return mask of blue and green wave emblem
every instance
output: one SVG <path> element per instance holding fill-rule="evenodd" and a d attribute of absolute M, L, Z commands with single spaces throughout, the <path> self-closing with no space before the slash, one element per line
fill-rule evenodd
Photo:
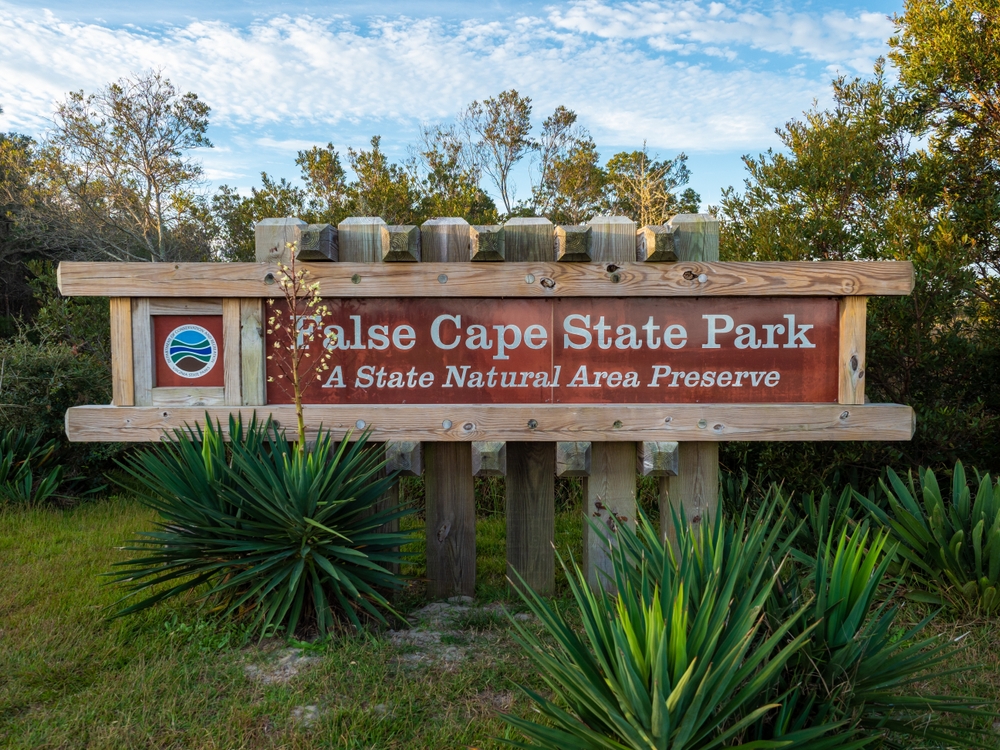
<path fill-rule="evenodd" d="M 171 370 L 182 377 L 191 378 L 201 377 L 211 370 L 215 363 L 218 354 L 217 345 L 212 335 L 203 327 L 191 324 L 178 327 L 167 336 L 164 349 L 164 355 L 167 363 Z"/>

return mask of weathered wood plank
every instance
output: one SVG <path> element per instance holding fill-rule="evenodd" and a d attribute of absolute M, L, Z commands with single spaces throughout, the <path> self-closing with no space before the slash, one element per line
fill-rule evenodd
<path fill-rule="evenodd" d="M 554 591 L 554 514 L 555 510 L 554 461 L 555 453 L 553 444 L 520 442 L 511 442 L 507 448 L 510 462 L 505 485 L 508 566 L 518 571 L 530 587 L 539 592 Z M 506 259 L 513 262 L 542 262 L 555 260 L 555 227 L 548 219 L 537 217 L 512 218 L 505 225 Z M 517 577 L 509 576 L 513 582 Z"/>
<path fill-rule="evenodd" d="M 148 406 L 152 404 L 151 391 L 155 383 L 155 367 L 152 349 L 153 344 L 152 323 L 150 312 L 150 300 L 146 298 L 133 298 L 131 302 L 132 336 L 132 378 L 134 382 L 134 406 Z"/>
<path fill-rule="evenodd" d="M 240 300 L 240 322 L 241 396 L 244 407 L 262 405 L 266 403 L 266 386 L 263 321 L 264 309 L 264 301 L 260 299 L 246 298 Z"/>
<path fill-rule="evenodd" d="M 719 234 L 719 219 L 711 214 L 680 214 L 671 218 L 668 225 L 675 230 L 674 240 L 677 258 L 682 261 L 704 261 L 709 262 L 718 260 Z"/>
<path fill-rule="evenodd" d="M 345 262 L 308 264 L 312 280 L 320 282 L 322 294 L 332 297 L 609 297 L 778 296 L 864 296 L 909 294 L 913 287 L 913 265 L 902 261 L 866 262 L 741 262 L 709 263 L 680 261 L 668 264 L 615 262 L 619 269 L 609 274 L 604 263 L 508 262 L 494 266 L 487 275 L 479 265 L 443 261 L 439 247 L 464 247 L 468 258 L 468 225 L 429 228 L 423 225 L 431 237 L 421 248 L 436 258 L 435 265 L 396 263 L 362 264 Z M 65 296 L 107 296 L 108 288 L 120 295 L 170 297 L 274 297 L 276 290 L 271 266 L 255 263 L 93 263 L 63 262 L 58 266 L 59 290 Z M 524 281 L 529 274 L 536 279 L 532 284 Z"/>
<path fill-rule="evenodd" d="M 839 403 L 844 404 L 861 404 L 865 403 L 866 329 L 867 297 L 845 297 L 840 300 L 839 385 Z"/>
<path fill-rule="evenodd" d="M 337 228 L 327 223 L 309 224 L 309 225 L 301 229 L 301 236 L 296 255 L 296 260 L 307 261 L 337 261 L 339 254 L 339 237 Z"/>
<path fill-rule="evenodd" d="M 322 424 L 338 436 L 355 429 L 359 420 L 372 427 L 372 440 L 406 440 L 466 442 L 492 440 L 541 442 L 560 441 L 795 441 L 910 440 L 914 430 L 914 412 L 909 406 L 890 404 L 841 405 L 837 404 L 737 404 L 447 405 L 306 405 L 304 412 L 310 431 Z M 173 410 L 165 412 L 137 407 L 83 406 L 69 409 L 69 438 L 78 441 L 156 441 L 164 429 L 204 419 L 201 410 Z M 259 414 L 271 413 L 284 424 L 294 423 L 293 405 L 270 405 L 265 409 L 255 407 Z M 243 412 L 248 419 L 253 407 L 237 410 L 227 407 L 209 413 L 223 415 L 230 410 Z M 536 421 L 534 429 L 526 426 L 529 419 Z M 470 462 L 464 465 L 471 478 Z"/>
<path fill-rule="evenodd" d="M 475 591 L 476 550 L 474 489 L 471 469 L 471 445 L 467 443 L 432 443 L 424 445 L 427 548 L 427 573 L 429 595 L 436 598 L 458 595 L 474 596 Z"/>
<path fill-rule="evenodd" d="M 348 263 L 381 263 L 384 254 L 383 239 L 383 231 L 388 225 L 379 217 L 350 217 L 338 223 L 339 260 Z M 314 270 L 312 280 L 316 280 L 316 274 Z"/>
<path fill-rule="evenodd" d="M 242 406 L 241 353 L 241 300 L 236 298 L 227 298 L 222 301 L 223 333 L 223 354 L 225 405 Z"/>
<path fill-rule="evenodd" d="M 636 260 L 642 262 L 676 262 L 678 258 L 675 245 L 675 228 L 670 226 L 645 226 L 638 230 L 636 238 Z"/>
<path fill-rule="evenodd" d="M 543 595 L 553 594 L 555 585 L 554 534 L 555 448 L 554 443 L 529 443 L 517 441 L 509 443 L 507 451 L 506 506 L 507 524 L 506 551 L 509 577 L 512 582 L 518 580 L 511 572 L 516 570 L 530 588 Z"/>
<path fill-rule="evenodd" d="M 474 441 L 472 445 L 472 472 L 474 477 L 499 476 L 505 476 L 507 472 L 507 444 L 503 441 Z"/>
<path fill-rule="evenodd" d="M 594 530 L 593 523 L 613 530 L 619 522 L 634 527 L 636 512 L 636 483 L 635 479 L 636 451 L 635 442 L 594 442 L 591 449 L 591 472 L 583 481 L 583 564 L 591 587 L 596 588 L 606 583 L 600 571 L 611 572 L 608 543 Z M 635 260 L 636 223 L 623 217 L 598 217 L 589 222 L 591 230 L 591 257 L 595 261 L 606 265 L 606 270 L 613 279 L 618 264 Z"/>
<path fill-rule="evenodd" d="M 382 249 L 384 262 L 420 262 L 420 234 L 419 227 L 412 225 L 391 225 L 382 228 Z"/>
<path fill-rule="evenodd" d="M 307 226 L 306 222 L 292 216 L 284 218 L 265 218 L 255 224 L 255 258 L 258 263 L 276 263 L 281 262 L 288 264 L 291 258 L 289 245 L 299 246 L 301 242 L 301 232 Z M 252 296 L 250 295 L 231 295 L 235 296 Z"/>
<path fill-rule="evenodd" d="M 128 297 L 111 297 L 110 302 L 110 335 L 112 358 L 111 366 L 112 378 L 112 403 L 116 406 L 133 406 L 135 402 L 135 389 L 133 377 L 132 303 Z"/>
<path fill-rule="evenodd" d="M 427 568 L 431 596 L 473 595 L 475 588 L 475 513 L 474 486 L 471 465 L 471 445 L 428 441 L 424 446 L 424 478 L 425 484 Z M 470 264 L 470 227 L 464 219 L 442 218 L 427 220 L 421 227 L 421 264 L 383 264 L 382 268 L 400 268 L 407 273 L 431 271 L 432 278 L 427 281 L 429 287 L 445 287 L 438 277 L 448 277 L 441 265 L 426 267 L 427 263 L 448 263 L 447 269 L 476 268 Z"/>
<path fill-rule="evenodd" d="M 678 468 L 676 476 L 665 476 L 660 478 L 660 520 L 661 536 L 676 545 L 677 541 L 676 527 L 673 522 L 673 514 L 676 514 L 681 523 L 685 523 L 695 531 L 701 522 L 712 522 L 718 506 L 719 477 L 718 442 L 681 442 L 678 451 Z"/>
<path fill-rule="evenodd" d="M 149 298 L 149 315 L 222 315 L 222 301 L 218 299 L 169 297 L 163 298 Z"/>
<path fill-rule="evenodd" d="M 555 248 L 556 260 L 560 262 L 591 262 L 590 248 L 591 238 L 591 230 L 589 226 L 560 226 L 555 228 Z"/>
<path fill-rule="evenodd" d="M 591 467 L 591 442 L 580 441 L 576 442 L 561 441 L 556 443 L 555 474 L 560 477 L 584 477 L 589 475 Z"/>
<path fill-rule="evenodd" d="M 470 260 L 476 262 L 501 262 L 505 260 L 505 240 L 504 227 L 497 225 L 475 225 L 470 227 Z"/>
<path fill-rule="evenodd" d="M 225 387 L 158 387 L 152 389 L 151 394 L 152 405 L 156 407 L 197 407 L 220 406 L 228 404 Z M 200 422 L 204 421 L 203 414 Z M 223 420 L 228 422 L 228 417 Z"/>

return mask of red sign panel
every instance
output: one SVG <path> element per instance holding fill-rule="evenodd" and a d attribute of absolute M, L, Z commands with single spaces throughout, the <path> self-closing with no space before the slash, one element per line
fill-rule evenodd
<path fill-rule="evenodd" d="M 329 370 L 310 380 L 304 399 L 310 403 L 755 403 L 836 402 L 838 397 L 838 300 L 830 298 L 680 298 L 449 299 L 404 299 L 327 300 L 329 314 L 300 319 L 301 343 L 312 347 L 311 356 L 329 352 Z M 293 397 L 276 360 L 268 361 L 268 403 L 290 403 Z M 276 336 L 268 336 L 267 351 L 275 357 L 288 356 L 273 346 Z"/>
<path fill-rule="evenodd" d="M 221 315 L 158 315 L 152 317 L 156 387 L 178 387 L 189 386 L 208 387 L 224 385 L 223 351 L 223 328 Z"/>

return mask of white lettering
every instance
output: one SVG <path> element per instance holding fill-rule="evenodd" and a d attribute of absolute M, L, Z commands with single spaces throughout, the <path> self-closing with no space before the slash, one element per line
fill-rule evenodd
<path fill-rule="evenodd" d="M 456 348 L 461 342 L 461 336 L 456 334 L 451 343 L 446 344 L 441 340 L 440 333 L 441 324 L 446 321 L 450 321 L 457 327 L 461 327 L 461 316 L 443 314 L 436 317 L 431 326 L 431 337 L 432 341 L 439 349 L 448 350 Z"/>

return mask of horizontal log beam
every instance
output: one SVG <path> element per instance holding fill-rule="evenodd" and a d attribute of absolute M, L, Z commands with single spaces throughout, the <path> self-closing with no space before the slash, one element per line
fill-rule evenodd
<path fill-rule="evenodd" d="M 914 411 L 908 406 L 888 404 L 845 405 L 829 404 L 721 404 L 473 405 L 306 405 L 305 421 L 313 433 L 321 424 L 339 437 L 349 431 L 359 434 L 367 427 L 372 429 L 371 439 L 377 441 L 680 441 L 803 441 L 910 440 L 915 427 Z M 205 421 L 205 416 L 226 426 L 230 412 L 238 411 L 249 421 L 254 408 L 206 407 L 141 407 L 83 406 L 68 409 L 65 429 L 71 442 L 140 442 L 161 440 L 165 430 Z M 270 414 L 284 427 L 294 430 L 295 416 L 293 405 L 257 406 L 258 415 Z"/>
<path fill-rule="evenodd" d="M 906 295 L 912 291 L 914 280 L 913 264 L 903 261 L 867 262 L 830 262 L 646 263 L 603 264 L 595 263 L 522 262 L 491 265 L 486 273 L 479 264 L 424 263 L 408 264 L 304 263 L 324 296 L 342 298 L 385 297 L 686 297 L 709 296 L 851 296 Z M 57 271 L 59 290 L 65 296 L 101 296 L 164 297 L 280 297 L 273 264 L 261 263 L 160 263 L 62 262 Z"/>

